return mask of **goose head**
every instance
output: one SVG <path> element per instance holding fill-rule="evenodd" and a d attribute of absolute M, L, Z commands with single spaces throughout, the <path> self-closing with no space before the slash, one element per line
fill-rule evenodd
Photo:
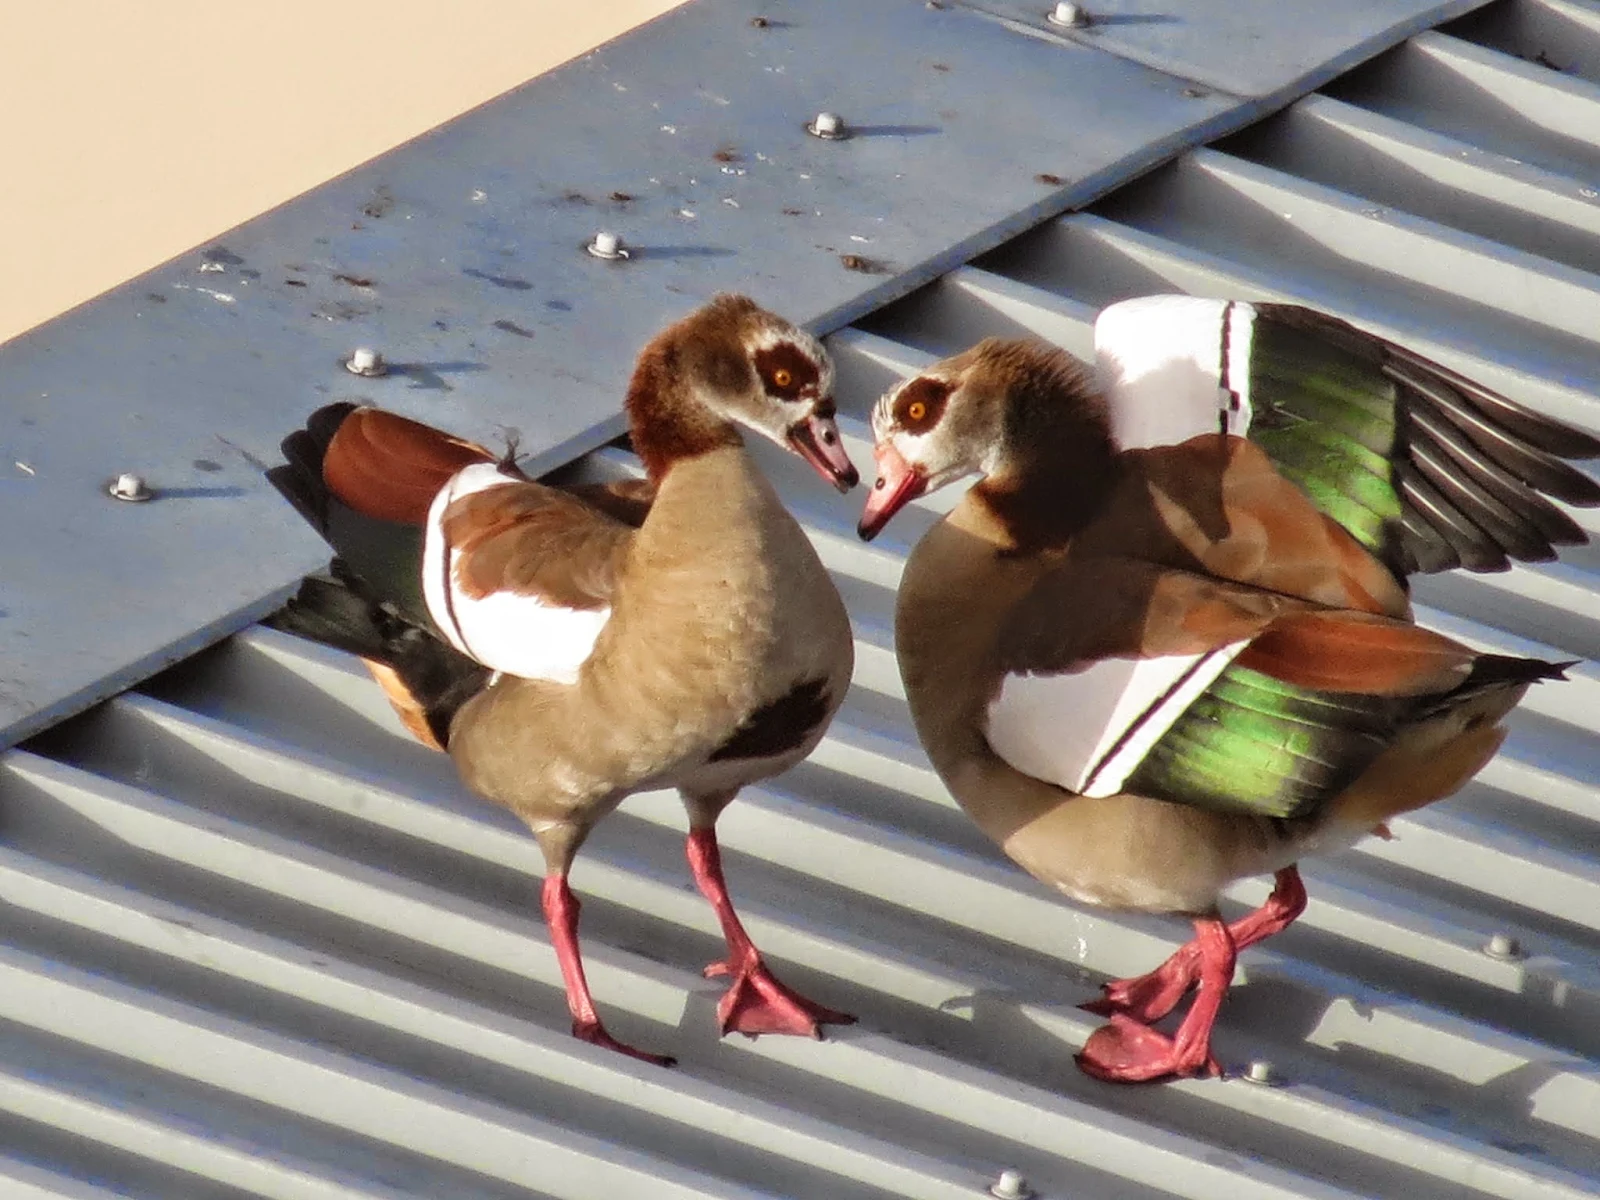
<path fill-rule="evenodd" d="M 644 350 L 627 401 L 636 446 L 654 478 L 675 458 L 727 442 L 733 425 L 747 429 L 795 452 L 841 492 L 851 489 L 860 478 L 844 449 L 836 424 L 833 363 L 816 337 L 741 295 L 723 295 L 663 332 Z"/>

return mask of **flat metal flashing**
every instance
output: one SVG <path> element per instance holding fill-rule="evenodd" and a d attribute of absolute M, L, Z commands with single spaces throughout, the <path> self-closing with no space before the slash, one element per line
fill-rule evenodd
<path fill-rule="evenodd" d="M 556 464 L 619 433 L 618 402 L 633 354 L 652 331 L 719 290 L 744 290 L 823 333 L 841 326 L 1044 219 L 1080 205 L 1186 148 L 1248 123 L 1355 61 L 1474 4 L 1371 0 L 1351 5 L 1250 3 L 1221 14 L 1211 0 L 1089 6 L 1104 18 L 1082 34 L 1060 35 L 1038 14 L 992 6 L 881 0 L 844 4 L 697 0 L 0 347 L 0 735 L 5 746 L 146 676 L 266 613 L 325 550 L 260 478 L 281 434 L 330 398 L 366 399 L 492 441 L 515 429 L 536 466 Z M 354 376 L 343 366 L 359 347 L 379 351 L 388 367 L 381 377 Z M 106 489 L 121 474 L 141 476 L 150 502 L 119 502 Z M 822 109 L 841 114 L 850 137 L 819 139 L 806 129 Z M 599 232 L 615 233 L 629 254 L 607 260 L 584 251 Z M 1241 54 L 1243 27 L 1258 31 Z"/>
<path fill-rule="evenodd" d="M 1447 6 L 1396 5 L 1386 0 L 1359 0 L 1313 7 L 1279 0 L 1232 0 L 1228 3 L 1170 3 L 1165 0 L 1100 0 L 1070 7 L 1078 10 L 1079 24 L 1067 28 L 1054 19 L 1056 5 L 1033 0 L 952 0 L 951 6 L 989 14 L 1035 36 L 1091 47 L 1230 96 L 1268 101 L 1275 107 L 1315 88 L 1404 39 L 1478 6 L 1474 4 Z"/>

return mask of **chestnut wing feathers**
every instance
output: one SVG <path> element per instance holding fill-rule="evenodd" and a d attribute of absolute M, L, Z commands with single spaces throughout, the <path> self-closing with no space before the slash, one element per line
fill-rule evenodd
<path fill-rule="evenodd" d="M 422 571 L 424 590 L 431 615 L 449 642 L 477 661 L 508 674 L 563 683 L 575 682 L 611 612 L 611 599 L 635 530 L 574 495 L 526 479 L 512 469 L 493 464 L 476 464 L 459 471 L 437 495 L 429 512 Z"/>
<path fill-rule="evenodd" d="M 615 584 L 618 566 L 632 539 L 632 530 L 582 499 L 536 483 L 521 483 L 472 493 L 454 501 L 444 510 L 443 535 L 459 556 L 455 566 L 455 584 L 468 596 L 479 600 L 499 591 L 535 597 L 549 605 L 590 611 L 608 606 Z"/>

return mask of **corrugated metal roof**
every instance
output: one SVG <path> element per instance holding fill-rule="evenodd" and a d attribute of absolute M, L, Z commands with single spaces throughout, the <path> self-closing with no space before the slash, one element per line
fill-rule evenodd
<path fill-rule="evenodd" d="M 0 1189 L 9 1197 L 974 1197 L 1011 1166 L 1046 1198 L 1577 1197 L 1600 1193 L 1600 679 L 1593 661 L 1528 696 L 1504 751 L 1457 799 L 1395 822 L 1397 836 L 1306 867 L 1311 908 L 1290 932 L 1247 954 L 1216 1039 L 1227 1064 L 1270 1059 L 1278 1085 L 1208 1080 L 1141 1088 L 1096 1085 L 1070 1059 L 1097 1020 L 1075 1008 L 1100 978 L 1148 970 L 1186 934 L 1177 923 L 1076 909 L 1013 868 L 955 808 L 915 745 L 890 648 L 891 597 L 906 547 L 936 513 L 909 513 L 869 547 L 853 537 L 858 498 L 827 495 L 797 462 L 760 451 L 845 591 L 858 636 L 857 682 L 844 712 L 810 762 L 732 805 L 720 824 L 732 888 L 753 933 L 787 979 L 863 1020 L 822 1042 L 714 1037 L 717 986 L 697 976 L 721 940 L 681 861 L 682 808 L 667 794 L 636 797 L 596 832 L 575 870 L 596 997 L 619 1036 L 679 1055 L 678 1071 L 658 1071 L 575 1042 L 537 907 L 538 850 L 517 821 L 463 792 L 448 761 L 409 741 L 358 663 L 301 641 L 254 628 L 8 754 L 0 770 Z M 894 376 L 983 334 L 1029 330 L 1083 352 L 1099 305 L 1156 289 L 1308 301 L 1410 342 L 1545 409 L 1600 430 L 1600 216 L 1592 185 L 1600 173 L 1600 7 L 1526 0 L 1417 37 L 1253 130 L 1185 158 L 1020 238 L 832 336 L 854 456 L 865 462 L 864 406 Z M 1423 620 L 1471 642 L 1521 652 L 1594 660 L 1600 647 L 1600 546 L 1553 564 L 1418 585 Z M 606 447 L 572 468 L 595 474 L 634 469 L 626 451 Z M 1515 958 L 1483 952 L 1495 933 L 1517 939 Z M 1266 894 L 1254 881 L 1229 893 L 1241 905 Z"/>

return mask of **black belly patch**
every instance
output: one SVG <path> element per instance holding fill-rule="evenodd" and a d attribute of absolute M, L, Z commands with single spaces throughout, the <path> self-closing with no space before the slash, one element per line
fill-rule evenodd
<path fill-rule="evenodd" d="M 802 746 L 821 723 L 827 719 L 830 709 L 826 678 L 817 678 L 799 683 L 783 696 L 763 706 L 750 715 L 729 738 L 710 755 L 710 761 L 757 759 L 776 757 Z"/>

